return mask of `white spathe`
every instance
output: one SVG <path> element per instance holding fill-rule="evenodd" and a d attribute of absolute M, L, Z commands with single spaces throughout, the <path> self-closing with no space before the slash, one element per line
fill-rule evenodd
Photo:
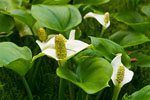
<path fill-rule="evenodd" d="M 95 18 L 98 22 L 106 28 L 108 28 L 110 25 L 110 21 L 109 19 L 108 23 L 106 23 L 104 22 L 105 16 L 105 15 L 98 14 L 96 13 L 91 12 L 87 13 L 84 17 L 85 18 L 91 17 Z"/>
<path fill-rule="evenodd" d="M 65 44 L 66 46 L 67 51 L 67 55 L 65 59 L 68 59 L 82 50 L 88 47 L 90 45 L 79 40 L 74 40 L 75 38 L 75 30 L 72 30 L 70 33 L 69 39 L 67 40 Z M 55 37 L 51 38 L 49 41 L 42 43 L 44 42 L 40 42 L 38 39 L 36 42 L 39 46 L 42 52 L 43 53 L 48 56 L 53 58 L 57 60 L 61 60 L 63 59 L 58 59 L 56 55 L 55 42 Z"/>
<path fill-rule="evenodd" d="M 119 83 L 116 81 L 117 77 L 117 73 L 120 66 L 124 66 L 125 69 L 123 81 L 119 84 L 120 86 L 121 87 L 132 80 L 134 74 L 133 71 L 131 71 L 122 64 L 121 59 L 122 54 L 120 52 L 112 61 L 111 63 L 113 67 L 113 73 L 111 78 L 113 82 L 114 85 L 117 85 Z"/>

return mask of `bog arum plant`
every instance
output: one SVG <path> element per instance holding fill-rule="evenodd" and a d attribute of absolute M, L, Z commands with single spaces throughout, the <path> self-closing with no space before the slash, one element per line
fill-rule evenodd
<path fill-rule="evenodd" d="M 76 54 L 84 49 L 90 45 L 79 40 L 75 40 L 74 37 L 75 39 L 75 30 L 72 30 L 70 33 L 69 39 L 67 41 L 67 38 L 66 40 L 64 36 L 60 34 L 55 36 L 46 42 L 42 42 L 38 40 L 36 42 L 39 46 L 42 52 L 33 58 L 34 61 L 36 58 L 41 56 L 42 55 L 46 55 L 57 60 L 67 60 L 72 57 L 72 56 Z"/>
<path fill-rule="evenodd" d="M 107 12 L 103 15 L 91 12 L 87 13 L 84 17 L 84 18 L 93 17 L 94 18 L 103 26 L 102 29 L 100 36 L 101 38 L 103 36 L 104 30 L 110 26 L 109 13 Z"/>
<path fill-rule="evenodd" d="M 121 57 L 122 55 L 120 52 L 112 61 L 111 63 L 113 67 L 113 73 L 111 78 L 113 83 L 115 86 L 114 92 L 113 95 L 113 99 L 111 100 L 117 100 L 118 96 L 120 91 L 123 86 L 124 85 L 132 80 L 134 74 L 133 71 L 131 71 L 124 66 L 121 61 Z"/>
<path fill-rule="evenodd" d="M 62 34 L 56 35 L 49 40 L 46 41 L 48 42 L 42 42 L 38 40 L 36 42 L 39 46 L 41 50 L 41 53 L 36 56 L 33 57 L 33 61 L 37 58 L 41 56 L 46 55 L 52 58 L 53 58 L 58 61 L 59 68 L 60 67 L 64 67 L 65 64 L 67 60 L 82 50 L 89 46 L 90 45 L 79 40 L 75 40 L 75 30 L 72 30 L 70 33 L 68 41 L 63 35 L 60 35 Z M 63 79 L 61 78 L 60 77 L 59 91 L 58 100 L 63 100 L 64 96 L 64 91 L 65 85 L 63 84 L 65 84 Z"/>

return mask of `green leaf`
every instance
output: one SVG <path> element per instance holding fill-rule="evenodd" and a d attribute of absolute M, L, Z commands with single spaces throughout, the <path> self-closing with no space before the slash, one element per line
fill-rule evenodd
<path fill-rule="evenodd" d="M 13 9 L 15 9 L 21 7 L 22 3 L 22 0 L 0 0 L 0 9 L 1 9 L 9 11 Z"/>
<path fill-rule="evenodd" d="M 116 13 L 117 14 L 113 17 L 117 18 L 115 19 L 126 24 L 135 23 L 140 23 L 144 22 L 144 17 L 137 12 L 131 11 L 127 12 L 122 12 Z"/>
<path fill-rule="evenodd" d="M 87 4 L 98 5 L 106 3 L 107 3 L 111 0 L 74 0 L 74 3 L 77 4 Z"/>
<path fill-rule="evenodd" d="M 19 20 L 17 19 L 15 19 L 15 21 L 16 27 L 19 32 L 20 37 L 22 37 L 28 35 L 32 35 L 31 29 L 25 24 Z"/>
<path fill-rule="evenodd" d="M 116 20 L 124 23 L 128 25 L 133 29 L 138 32 L 144 32 L 150 30 L 150 26 L 149 28 L 150 22 L 144 22 L 144 17 L 140 14 L 137 12 L 129 11 L 131 12 L 123 12 L 117 13 L 114 17 Z"/>
<path fill-rule="evenodd" d="M 16 72 L 21 76 L 24 76 L 29 69 L 31 68 L 32 54 L 29 48 L 25 47 L 19 47 L 13 43 L 9 42 L 1 42 L 0 45 L 0 53 L 1 51 L 0 60 L 0 67 L 4 67 L 3 66 L 7 68 L 11 69 Z"/>
<path fill-rule="evenodd" d="M 123 48 L 118 44 L 110 40 L 102 38 L 92 37 L 91 36 L 91 40 L 93 47 L 93 49 L 98 53 L 103 56 L 110 61 L 112 61 L 112 59 L 117 55 L 115 54 L 122 53 L 122 60 L 123 64 L 127 67 L 130 67 L 130 60 L 129 56 L 128 56 Z"/>
<path fill-rule="evenodd" d="M 81 17 L 80 13 L 77 8 L 74 8 L 76 7 L 70 5 L 62 6 L 53 6 L 39 5 L 35 5 L 33 6 L 32 7 L 31 12 L 33 16 L 38 22 L 39 20 L 39 23 L 45 27 L 58 31 L 66 31 L 78 25 L 81 21 Z"/>
<path fill-rule="evenodd" d="M 150 4 L 147 5 L 142 7 L 141 11 L 146 15 L 149 17 L 150 17 Z"/>
<path fill-rule="evenodd" d="M 146 86 L 140 90 L 136 92 L 129 96 L 129 100 L 150 100 L 150 85 Z"/>
<path fill-rule="evenodd" d="M 143 67 L 150 67 L 150 56 L 140 53 L 134 53 L 129 56 L 132 58 L 134 58 L 138 61 L 133 62 L 133 65 Z"/>
<path fill-rule="evenodd" d="M 121 100 L 128 100 L 128 94 L 127 93 L 125 94 L 124 95 Z"/>
<path fill-rule="evenodd" d="M 133 29 L 138 32 L 143 32 L 150 31 L 150 27 L 148 26 L 150 26 L 150 22 L 143 22 L 143 23 L 129 24 L 128 25 Z"/>
<path fill-rule="evenodd" d="M 58 76 L 67 80 L 70 81 L 78 86 L 83 89 L 86 93 L 91 94 L 95 93 L 108 86 L 108 83 L 111 77 L 112 73 L 112 67 L 110 63 L 104 59 L 99 57 L 91 57 L 87 59 L 78 65 L 76 71 L 74 72 L 66 67 L 61 67 L 57 68 L 57 72 L 56 70 Z"/>
<path fill-rule="evenodd" d="M 1 13 L 0 14 L 0 35 L 2 35 L 10 32 L 14 27 L 14 23 L 13 19 L 9 16 L 5 15 Z"/>
<path fill-rule="evenodd" d="M 92 49 L 90 48 L 85 49 L 84 51 L 80 52 L 76 55 L 73 57 L 73 60 L 78 63 L 79 63 L 85 60 L 86 59 L 88 59 L 90 57 L 101 57 L 101 55 L 96 52 Z"/>
<path fill-rule="evenodd" d="M 66 3 L 70 2 L 70 0 L 32 0 L 32 4 L 44 4 L 49 5 L 62 4 L 60 5 L 64 4 L 68 4 Z"/>
<path fill-rule="evenodd" d="M 123 30 L 119 31 L 110 36 L 110 38 L 109 39 L 119 44 L 124 47 L 128 47 L 133 46 L 144 43 L 150 40 L 142 33 L 135 32 L 125 31 L 121 31 Z"/>
<path fill-rule="evenodd" d="M 10 16 L 14 17 L 19 20 L 26 24 L 27 25 L 28 25 L 31 29 L 34 24 L 35 24 L 36 20 L 31 16 L 31 14 L 24 10 L 20 9 L 14 9 L 16 10 L 12 10 L 10 14 Z"/>

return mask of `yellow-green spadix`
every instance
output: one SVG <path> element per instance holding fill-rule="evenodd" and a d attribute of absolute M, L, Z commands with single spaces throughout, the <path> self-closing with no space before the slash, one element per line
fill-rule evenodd
<path fill-rule="evenodd" d="M 113 67 L 113 73 L 111 78 L 113 82 L 113 83 L 115 86 L 118 85 L 120 86 L 120 88 L 124 85 L 132 80 L 134 74 L 133 71 L 132 71 L 127 68 L 122 64 L 121 59 L 122 54 L 120 52 L 112 61 L 111 63 Z"/>
<path fill-rule="evenodd" d="M 70 58 L 74 55 L 81 51 L 82 50 L 88 47 L 90 45 L 86 43 L 79 40 L 75 40 L 75 30 L 72 30 L 70 33 L 69 39 L 68 40 L 63 37 L 64 36 L 60 35 L 57 35 L 52 38 L 48 41 L 43 43 L 44 42 L 40 42 L 38 39 L 36 42 L 39 46 L 42 52 L 41 53 L 57 60 L 61 60 L 66 59 L 66 60 Z M 64 38 L 62 39 L 62 37 Z M 64 42 L 63 40 L 64 39 Z"/>
<path fill-rule="evenodd" d="M 85 18 L 91 17 L 96 19 L 104 28 L 108 28 L 110 26 L 109 13 L 107 12 L 103 15 L 101 14 L 91 12 L 87 13 L 84 17 Z"/>

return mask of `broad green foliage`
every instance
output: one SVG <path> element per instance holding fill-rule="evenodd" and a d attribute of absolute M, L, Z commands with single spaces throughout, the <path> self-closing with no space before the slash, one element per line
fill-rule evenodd
<path fill-rule="evenodd" d="M 32 3 L 35 4 L 44 4 L 48 5 L 57 4 L 67 4 L 67 3 L 71 1 L 69 0 L 32 0 Z"/>
<path fill-rule="evenodd" d="M 122 12 L 118 13 L 113 17 L 117 18 L 115 19 L 122 22 L 126 24 L 139 23 L 145 22 L 144 21 L 144 17 L 142 17 L 142 15 L 137 12 L 133 11 L 130 11 L 126 12 Z"/>
<path fill-rule="evenodd" d="M 146 32 L 144 31 L 150 30 L 149 24 L 150 26 L 150 22 L 146 22 L 145 23 L 144 18 L 140 13 L 133 11 L 129 11 L 127 12 L 122 12 L 115 14 L 114 18 L 118 21 L 125 23 L 127 25 L 128 25 L 136 31 L 139 32 Z"/>
<path fill-rule="evenodd" d="M 13 17 L 16 18 L 24 23 L 30 27 L 31 27 L 35 24 L 36 20 L 31 16 L 32 15 L 27 12 L 27 11 L 19 9 L 18 9 L 11 11 L 10 17 L 11 16 Z"/>
<path fill-rule="evenodd" d="M 134 32 L 130 31 L 132 32 L 128 31 L 119 31 L 110 36 L 110 40 L 111 40 L 119 44 L 124 47 L 128 47 L 140 44 L 144 43 L 150 40 L 142 33 Z"/>
<path fill-rule="evenodd" d="M 89 48 L 87 49 L 86 49 L 83 51 L 79 53 L 75 56 L 73 58 L 74 61 L 78 63 L 85 61 L 84 60 L 89 58 L 90 57 L 103 57 L 101 55 L 93 50 L 91 49 L 93 48 Z"/>
<path fill-rule="evenodd" d="M 24 0 L 0 0 L 0 9 L 2 9 L 8 11 L 12 10 L 13 9 L 20 8 L 22 4 L 22 1 Z"/>
<path fill-rule="evenodd" d="M 5 15 L 1 13 L 0 14 L 0 32 L 5 32 L 7 32 L 3 34 L 5 34 L 10 32 L 14 27 L 14 23 L 13 19 L 9 16 Z M 2 34 L 3 33 L 1 33 L 1 34 Z"/>
<path fill-rule="evenodd" d="M 149 17 L 150 17 L 150 4 L 147 5 L 142 7 L 141 11 L 146 15 Z"/>
<path fill-rule="evenodd" d="M 80 13 L 77 8 L 74 8 L 76 7 L 70 5 L 60 6 L 54 6 L 38 5 L 33 5 L 31 11 L 32 14 L 35 19 L 39 22 L 45 27 L 55 30 L 60 31 L 65 31 L 70 29 L 74 27 L 80 23 L 81 21 L 81 17 Z"/>
<path fill-rule="evenodd" d="M 140 53 L 134 53 L 130 55 L 131 58 L 135 58 L 136 60 L 137 61 L 133 62 L 133 65 L 141 67 L 150 67 L 150 56 Z"/>
<path fill-rule="evenodd" d="M 150 22 L 142 22 L 144 23 L 131 24 L 128 25 L 133 28 L 135 31 L 139 32 L 143 32 L 150 31 L 150 26 L 149 28 Z"/>
<path fill-rule="evenodd" d="M 150 85 L 146 86 L 140 90 L 136 92 L 129 96 L 129 100 L 150 100 L 150 86 L 148 86 Z"/>
<path fill-rule="evenodd" d="M 72 82 L 73 83 L 77 85 L 81 88 L 86 92 L 89 94 L 91 94 L 95 93 L 108 86 L 108 81 L 110 80 L 112 73 L 112 67 L 110 63 L 104 59 L 99 57 L 89 57 L 89 58 L 82 62 L 78 65 L 76 71 L 74 72 L 68 68 L 66 67 L 61 67 L 57 68 L 57 75 L 60 77 Z"/>
<path fill-rule="evenodd" d="M 130 60 L 129 56 L 128 56 L 123 48 L 118 44 L 110 40 L 101 38 L 93 37 L 91 37 L 91 41 L 93 46 L 93 48 L 96 52 L 100 54 L 110 61 L 117 55 L 115 54 L 122 53 L 122 60 L 123 64 L 127 67 L 130 67 Z"/>
<path fill-rule="evenodd" d="M 21 76 L 24 76 L 29 69 L 31 68 L 31 64 L 32 56 L 30 49 L 26 47 L 19 47 L 13 43 L 9 42 L 1 42 L 0 45 L 0 53 L 1 51 L 0 60 L 0 67 L 5 67 L 11 69 L 16 72 Z"/>
<path fill-rule="evenodd" d="M 98 5 L 106 3 L 110 1 L 111 0 L 74 0 L 74 3 L 77 4 L 87 4 Z"/>

